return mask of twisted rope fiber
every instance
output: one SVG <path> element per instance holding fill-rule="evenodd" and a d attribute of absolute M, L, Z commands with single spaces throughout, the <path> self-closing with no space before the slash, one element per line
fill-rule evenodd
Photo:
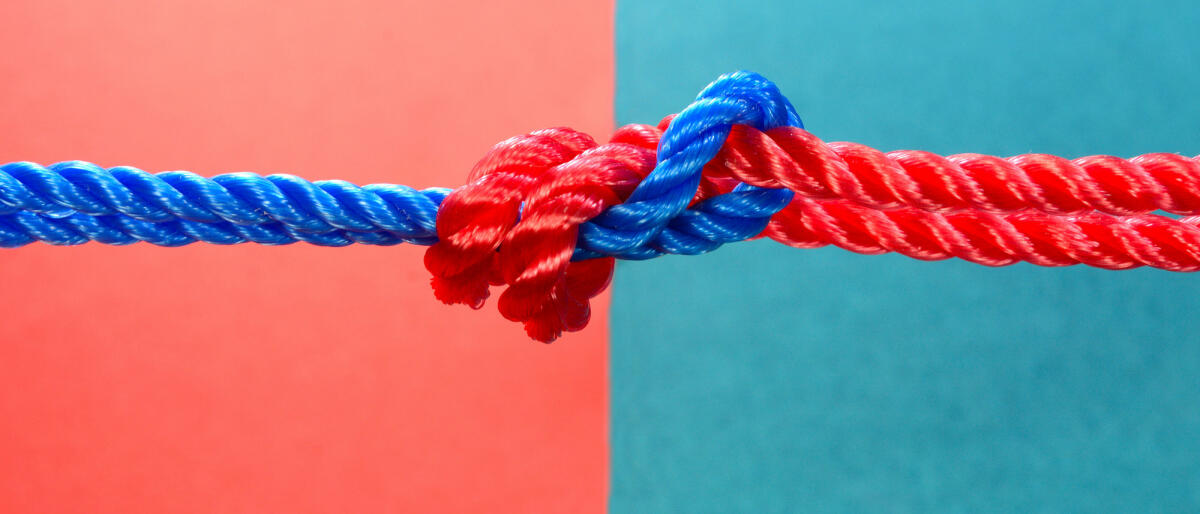
<path fill-rule="evenodd" d="M 954 257 L 989 266 L 1001 266 L 1023 261 L 1044 266 L 1088 265 L 1112 270 L 1148 266 L 1174 271 L 1200 271 L 1200 215 L 1178 219 L 1151 214 L 1116 216 L 1093 211 L 1078 215 L 1058 215 L 1032 210 L 996 213 L 971 208 L 952 212 L 933 212 L 911 207 L 876 209 L 848 199 L 811 197 L 799 192 L 785 209 L 775 215 L 762 235 L 794 247 L 811 248 L 832 244 L 857 253 L 878 254 L 892 251 L 923 260 L 938 260 Z M 790 166 L 764 166 L 759 160 L 770 152 L 764 142 L 769 134 L 738 126 L 719 156 L 706 167 L 705 174 L 721 189 L 739 181 L 761 187 L 778 187 L 796 182 L 799 177 Z M 802 130 L 775 129 L 776 134 L 787 131 L 794 140 L 816 140 Z"/>
<path fill-rule="evenodd" d="M 35 241 L 66 245 L 95 241 L 110 244 L 129 244 L 140 241 L 166 246 L 179 246 L 199 241 L 217 244 L 252 242 L 263 244 L 288 244 L 300 241 L 327 246 L 343 246 L 355 243 L 389 245 L 402 243 L 431 244 L 436 240 L 435 226 L 438 207 L 450 190 L 438 187 L 419 191 L 406 186 L 381 184 L 360 187 L 340 180 L 309 182 L 291 175 L 260 176 L 249 173 L 233 173 L 207 178 L 188 172 L 168 172 L 153 174 L 129 167 L 106 169 L 84 162 L 74 161 L 45 166 L 21 161 L 0 166 L 0 247 L 16 247 Z"/>
<path fill-rule="evenodd" d="M 1177 271 L 1200 271 L 1200 217 L 1176 219 L 1145 213 L 1160 210 L 1185 215 L 1200 213 L 1200 161 L 1172 154 L 1149 154 L 1126 160 L 1102 155 L 1069 160 L 1042 154 L 1006 158 L 967 154 L 944 157 L 916 151 L 882 152 L 854 143 L 825 143 L 803 129 L 796 112 L 774 85 L 757 74 L 739 72 L 720 77 L 676 117 L 668 117 L 657 127 L 633 124 L 619 129 L 605 145 L 587 135 L 565 128 L 537 131 L 499 143 L 472 169 L 468 184 L 455 190 L 379 184 L 360 187 L 341 181 L 310 182 L 288 175 L 225 174 L 208 179 L 188 172 L 149 173 L 126 167 L 106 169 L 77 161 L 45 166 L 21 162 L 0 166 L 0 246 L 14 247 L 41 240 L 53 244 L 148 242 L 171 247 L 193 242 L 287 244 L 299 241 L 322 245 L 415 243 L 429 246 L 425 260 L 438 299 L 481 308 L 493 284 L 506 286 L 497 303 L 504 317 L 524 323 L 529 336 L 546 342 L 587 325 L 591 300 L 611 282 L 614 258 L 644 259 L 666 254 L 696 254 L 760 235 L 803 249 L 831 244 L 863 254 L 893 252 L 928 260 L 957 257 L 993 267 L 1023 261 L 1049 266 L 1084 264 L 1111 269 L 1150 266 Z"/>
<path fill-rule="evenodd" d="M 1117 215 L 1149 213 L 1158 210 L 1181 215 L 1200 214 L 1200 157 L 1190 158 L 1175 154 L 1153 153 L 1126 159 L 1110 156 L 1091 156 L 1070 160 L 1046 154 L 1028 154 L 1005 158 L 976 154 L 962 154 L 943 157 L 929 152 L 905 150 L 885 153 L 860 144 L 845 142 L 826 143 L 805 130 L 785 127 L 759 132 L 738 127 L 723 149 L 720 159 L 742 159 L 736 169 L 745 173 L 777 177 L 777 185 L 813 199 L 844 198 L 877 210 L 907 207 L 939 212 L 973 209 L 994 212 L 1014 212 L 1031 209 L 1054 214 L 1083 214 L 1093 211 Z"/>
<path fill-rule="evenodd" d="M 1173 271 L 1200 271 L 1200 216 L 1176 220 L 1156 215 L 1138 215 L 1123 217 L 1092 213 L 1076 216 L 1058 216 L 1035 212 L 997 214 L 980 211 L 965 211 L 943 214 L 908 208 L 886 211 L 872 210 L 844 200 L 823 201 L 800 198 L 776 216 L 763 235 L 798 248 L 813 248 L 832 244 L 857 253 L 879 254 L 891 251 L 922 260 L 939 260 L 954 257 L 989 266 L 1003 266 L 1023 261 L 1042 266 L 1063 266 L 1080 264 L 1109 269 L 1124 269 L 1147 266 Z"/>
<path fill-rule="evenodd" d="M 597 144 L 590 136 L 567 128 L 558 128 L 538 131 L 508 139 L 494 146 L 472 169 L 467 184 L 453 191 L 444 201 L 437 220 L 437 241 L 425 254 L 425 266 L 433 274 L 432 285 L 436 297 L 447 304 L 465 303 L 478 310 L 488 295 L 488 286 L 495 281 L 496 252 L 506 233 L 519 220 L 522 203 L 539 176 L 558 165 L 566 163 Z"/>

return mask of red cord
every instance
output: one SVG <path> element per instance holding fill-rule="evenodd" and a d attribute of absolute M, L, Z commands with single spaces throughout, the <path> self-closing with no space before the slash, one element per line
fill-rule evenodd
<path fill-rule="evenodd" d="M 875 210 L 844 200 L 814 200 L 798 196 L 788 207 L 774 216 L 764 235 L 791 246 L 809 248 L 832 244 L 857 253 L 878 254 L 892 251 L 923 260 L 936 260 L 954 257 L 989 266 L 1002 266 L 1024 261 L 1043 266 L 1066 266 L 1080 263 L 1101 268 L 1118 269 L 1148 266 L 1174 271 L 1200 271 L 1200 216 L 1177 220 L 1154 215 L 1113 216 L 1095 212 L 1076 216 L 1058 216 L 1034 211 L 1000 214 L 969 210 L 947 213 L 933 213 L 916 209 Z"/>
<path fill-rule="evenodd" d="M 1069 160 L 1045 154 L 1029 154 L 1006 158 L 975 154 L 962 154 L 945 157 L 927 152 L 904 150 L 884 153 L 856 143 L 826 143 L 801 128 L 783 127 L 761 132 L 738 125 L 713 163 L 728 161 L 731 168 L 754 175 L 776 177 L 782 186 L 814 199 L 843 198 L 878 210 L 908 207 L 940 212 L 973 209 L 995 212 L 1012 212 L 1031 209 L 1058 214 L 1082 214 L 1093 211 L 1119 215 L 1148 213 L 1158 210 L 1185 215 L 1200 214 L 1200 159 L 1171 154 L 1147 154 L 1127 160 L 1109 156 L 1092 156 Z"/>
<path fill-rule="evenodd" d="M 432 283 L 436 296 L 445 303 L 462 303 L 478 308 L 483 306 L 491 285 L 509 285 L 499 301 L 500 311 L 506 318 L 524 323 L 531 338 L 550 343 L 565 331 L 581 330 L 590 320 L 590 299 L 604 290 L 611 281 L 614 258 L 569 262 L 575 247 L 578 225 L 626 198 L 641 179 L 653 169 L 660 130 L 646 125 L 628 125 L 618 130 L 607 145 L 596 146 L 592 139 L 567 129 L 536 132 L 498 144 L 473 168 L 471 183 L 452 192 L 442 204 L 438 218 L 439 242 L 427 250 L 424 263 L 434 276 Z"/>
<path fill-rule="evenodd" d="M 1182 214 L 1200 213 L 1200 162 L 1174 154 L 1149 154 L 1127 160 L 1102 155 L 1071 160 L 1045 155 L 1024 155 L 1005 159 L 971 153 L 946 157 L 920 151 L 881 152 L 855 143 L 825 143 L 801 128 L 778 128 L 765 132 L 737 125 L 716 157 L 707 165 L 695 201 L 730 191 L 738 183 L 795 190 L 793 203 L 773 217 L 763 235 L 792 246 L 810 248 L 832 244 L 861 254 L 893 252 L 928 261 L 956 257 L 993 267 L 1024 261 L 1043 266 L 1082 264 L 1111 269 L 1150 266 L 1175 271 L 1200 271 L 1200 216 L 1178 220 L 1145 213 L 1160 210 Z M 550 129 L 511 139 L 494 147 L 472 171 L 470 182 L 447 197 L 436 220 L 440 241 L 427 251 L 425 261 L 439 300 L 481 308 L 491 285 L 508 285 L 498 303 L 504 317 L 523 323 L 530 337 L 546 342 L 586 326 L 590 317 L 590 300 L 610 284 L 614 263 L 612 257 L 571 263 L 579 225 L 625 199 L 655 165 L 655 149 L 670 116 L 657 127 L 630 125 L 617 130 L 609 143 L 597 146 L 590 137 L 568 129 Z"/>
<path fill-rule="evenodd" d="M 740 125 L 732 132 L 721 152 L 705 167 L 705 175 L 721 183 L 726 191 L 736 180 L 763 187 L 785 187 L 798 192 L 791 204 L 773 217 L 763 235 L 792 246 L 810 248 L 832 244 L 857 253 L 876 254 L 892 251 L 927 261 L 956 257 L 994 267 L 1022 261 L 1045 266 L 1081 264 L 1110 269 L 1149 266 L 1174 271 L 1200 271 L 1200 217 L 1176 219 L 1150 214 L 1115 216 L 1093 211 L 1077 215 L 1057 215 L 1030 210 L 996 213 L 966 208 L 944 214 L 912 207 L 878 209 L 849 199 L 837 198 L 821 180 L 848 169 L 838 163 L 851 163 L 848 168 L 880 167 L 901 160 L 907 168 L 914 162 L 945 162 L 942 158 L 923 152 L 893 152 L 885 154 L 861 145 L 842 143 L 826 145 L 804 130 L 791 128 L 762 132 Z M 1144 162 L 1197 165 L 1191 160 L 1167 153 L 1139 157 Z M 1085 157 L 1074 161 L 1118 167 L 1126 161 L 1113 157 Z M 945 208 L 962 195 L 944 195 L 921 205 L 927 208 Z M 1105 205 L 1130 207 L 1133 199 L 1153 196 L 1128 194 Z M 1021 162 L 1065 160 L 1049 156 L 1022 156 L 1007 160 Z M 969 155 L 960 162 L 1005 162 L 997 157 Z M 1178 198 L 1200 198 L 1200 188 L 1182 191 Z M 938 181 L 937 166 L 919 186 Z M 892 187 L 889 191 L 939 191 L 935 188 L 902 189 Z M 917 193 L 908 196 L 896 195 L 891 198 L 930 199 Z M 1189 211 L 1188 207 L 1173 201 L 1170 210 Z M 1200 170 L 1189 174 L 1194 182 Z M 845 161 L 830 155 L 846 155 Z M 847 182 L 826 181 L 841 186 Z"/>
<path fill-rule="evenodd" d="M 525 323 L 527 333 L 534 338 L 549 343 L 564 332 L 583 329 L 590 317 L 589 299 L 605 290 L 611 279 L 615 259 L 607 258 L 570 262 L 576 245 L 578 225 L 602 213 L 605 208 L 624 201 L 655 164 L 654 145 L 640 146 L 618 142 L 611 142 L 588 151 L 543 175 L 538 186 L 527 198 L 522 219 L 508 235 L 499 251 L 501 275 L 508 287 L 499 299 L 499 311 L 508 319 Z M 619 131 L 613 140 L 622 141 L 623 134 Z"/>

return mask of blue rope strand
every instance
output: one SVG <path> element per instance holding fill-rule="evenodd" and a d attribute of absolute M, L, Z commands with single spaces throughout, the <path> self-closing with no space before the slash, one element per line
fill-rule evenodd
<path fill-rule="evenodd" d="M 735 123 L 750 125 L 762 130 L 783 126 L 804 127 L 793 107 L 773 83 L 758 74 L 742 71 L 723 75 L 703 90 L 694 101 L 672 121 L 659 144 L 657 166 L 623 204 L 614 206 L 581 227 L 580 256 L 610 255 L 633 259 L 651 258 L 663 254 L 697 254 L 713 250 L 723 243 L 746 239 L 757 234 L 738 236 L 758 225 L 765 226 L 770 216 L 782 209 L 792 199 L 792 192 L 780 189 L 745 188 L 710 199 L 691 211 L 686 208 L 697 191 L 704 165 L 717 154 Z M 745 193 L 758 190 L 763 193 L 749 195 Z M 685 211 L 692 213 L 679 219 Z"/>
<path fill-rule="evenodd" d="M 43 166 L 25 161 L 0 165 L 0 247 L 18 247 L 38 241 L 58 245 L 75 245 L 92 241 L 116 245 L 144 242 L 164 246 L 180 246 L 197 242 L 217 244 L 255 243 L 277 245 L 305 242 L 322 246 L 420 244 L 436 243 L 436 215 L 441 202 L 451 190 L 439 187 L 419 191 L 402 185 L 377 184 L 360 187 L 341 180 L 310 182 L 296 176 L 231 173 L 208 178 L 182 170 L 153 174 L 126 166 L 107 169 L 78 160 Z M 736 72 L 719 77 L 674 119 L 659 143 L 657 166 L 638 186 L 628 200 L 581 226 L 575 260 L 611 255 L 625 259 L 648 259 L 664 254 L 699 254 L 758 235 L 773 215 L 789 203 L 793 192 L 740 185 L 733 191 L 688 207 L 697 190 L 704 165 L 716 155 L 734 124 L 747 124 L 763 130 L 785 125 L 804 127 L 792 106 L 773 83 L 754 73 Z"/>
<path fill-rule="evenodd" d="M 284 244 L 299 241 L 336 246 L 355 243 L 388 244 L 407 242 L 430 244 L 436 240 L 436 218 L 438 207 L 450 190 L 441 187 L 418 191 L 406 186 L 381 184 L 359 187 L 344 181 L 309 182 L 291 175 L 261 176 L 249 173 L 233 173 L 207 178 L 186 171 L 152 174 L 130 167 L 105 168 L 73 160 L 44 167 L 24 161 L 0 165 L 0 215 L 8 225 L 3 243 L 10 246 L 21 240 L 42 241 L 54 244 L 79 244 L 81 235 L 92 234 L 99 243 L 128 244 L 139 240 L 170 246 L 181 244 L 182 238 L 218 244 L 245 242 Z M 128 238 L 109 233 L 116 228 L 129 230 Z M 17 229 L 29 231 L 24 239 L 11 233 Z M 166 231 L 175 231 L 175 237 L 166 237 Z"/>

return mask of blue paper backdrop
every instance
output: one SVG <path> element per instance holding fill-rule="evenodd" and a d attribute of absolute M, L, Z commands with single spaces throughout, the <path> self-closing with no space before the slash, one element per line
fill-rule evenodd
<path fill-rule="evenodd" d="M 837 249 L 800 250 L 764 241 L 731 245 L 711 255 L 620 264 L 614 289 L 612 361 L 612 512 L 1200 512 L 1200 276 L 1145 270 L 1111 272 L 1078 267 L 1049 269 L 1025 265 L 996 269 L 956 261 L 920 262 L 897 256 L 861 256 Z M 1160 151 L 1200 154 L 1200 8 L 1193 2 L 827 2 L 628 1 L 617 7 L 618 123 L 653 122 L 685 105 L 706 82 L 732 69 L 753 69 L 776 81 L 801 112 L 809 129 L 827 140 L 853 140 L 886 150 L 912 148 L 941 152 L 1096 154 L 1132 155 Z"/>

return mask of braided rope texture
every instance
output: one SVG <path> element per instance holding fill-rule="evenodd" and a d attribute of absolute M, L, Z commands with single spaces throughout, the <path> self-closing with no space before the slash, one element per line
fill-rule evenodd
<path fill-rule="evenodd" d="M 856 143 L 824 142 L 805 130 L 795 110 L 773 83 L 756 74 L 737 71 L 714 80 L 686 109 L 655 126 L 631 125 L 619 128 L 606 144 L 566 127 L 540 130 L 499 143 L 476 164 L 463 187 L 419 189 L 387 184 L 360 186 L 337 180 L 311 182 L 289 175 L 226 174 L 208 178 L 184 171 L 153 174 L 129 167 L 104 168 L 77 160 L 46 166 L 21 161 L 0 166 L 0 247 L 17 247 L 38 241 L 62 246 L 95 242 L 120 245 L 142 241 L 162 245 L 306 242 L 324 246 L 428 244 L 425 261 L 437 299 L 481 309 L 494 286 L 506 286 L 497 303 L 502 316 L 524 324 L 531 338 L 547 342 L 588 325 L 591 300 L 611 282 L 615 258 L 638 260 L 669 254 L 693 255 L 711 251 L 726 243 L 764 236 L 801 249 L 832 245 L 865 255 L 893 252 L 928 261 L 954 257 L 994 267 L 1023 261 L 1044 266 L 1086 265 L 1114 269 L 1148 266 L 1175 271 L 1200 271 L 1200 159 L 1158 152 L 1127 159 L 1098 155 L 1070 160 L 1038 153 L 1005 158 L 974 154 L 942 156 L 920 151 L 882 152 Z"/>

